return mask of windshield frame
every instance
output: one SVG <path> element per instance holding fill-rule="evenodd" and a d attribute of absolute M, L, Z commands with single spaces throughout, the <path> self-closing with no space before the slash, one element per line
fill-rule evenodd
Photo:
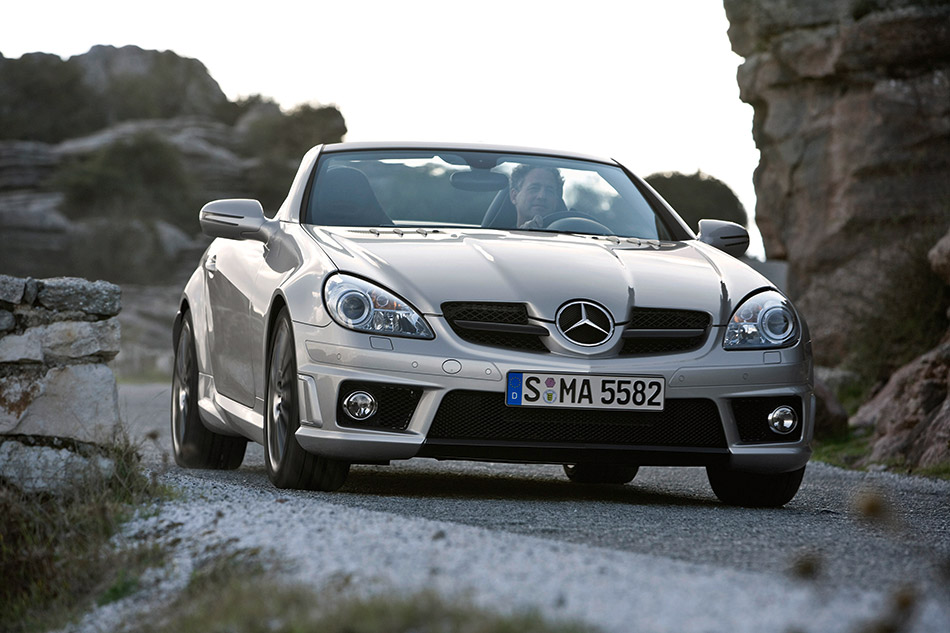
<path fill-rule="evenodd" d="M 591 171 L 598 173 L 594 166 L 599 165 L 617 169 L 627 178 L 650 208 L 670 237 L 670 242 L 697 239 L 693 232 L 665 200 L 642 179 L 615 160 L 598 158 L 586 155 L 504 146 L 460 145 L 437 144 L 429 145 L 410 143 L 405 144 L 387 143 L 342 143 L 322 146 L 315 159 L 308 176 L 298 212 L 298 222 L 303 225 L 318 227 L 333 225 L 312 224 L 306 221 L 316 180 L 326 159 L 339 154 L 353 154 L 364 153 L 377 155 L 391 153 L 428 153 L 434 156 L 449 154 L 489 154 L 508 159 L 522 157 L 535 159 L 539 162 L 558 160 L 573 163 L 592 163 Z M 596 234 L 573 231 L 564 231 L 539 228 L 528 231 L 547 234 L 562 233 L 589 235 Z M 459 223 L 447 223 L 445 228 L 458 228 L 462 229 L 485 228 Z M 405 228 L 411 226 L 396 224 L 395 228 Z M 491 230 L 520 230 L 512 228 Z"/>

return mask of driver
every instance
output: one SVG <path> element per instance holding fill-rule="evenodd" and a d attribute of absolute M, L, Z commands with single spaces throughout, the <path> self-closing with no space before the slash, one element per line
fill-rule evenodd
<path fill-rule="evenodd" d="M 542 228 L 545 224 L 544 217 L 557 211 L 562 207 L 563 179 L 556 168 L 527 165 L 520 165 L 511 173 L 510 198 L 517 211 L 517 227 L 521 229 L 531 229 Z"/>

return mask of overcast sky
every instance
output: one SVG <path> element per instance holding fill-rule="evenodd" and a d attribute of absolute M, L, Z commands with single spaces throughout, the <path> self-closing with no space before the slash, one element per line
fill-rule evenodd
<path fill-rule="evenodd" d="M 113 0 L 59 1 L 6 2 L 0 23 L 0 53 L 11 59 L 36 50 L 68 58 L 101 43 L 171 51 L 201 60 L 229 98 L 259 93 L 273 98 L 286 109 L 303 102 L 338 105 L 347 121 L 347 140 L 467 141 L 556 148 L 616 158 L 642 176 L 660 171 L 705 172 L 725 181 L 737 194 L 751 215 L 756 201 L 751 179 L 759 157 L 751 136 L 752 108 L 740 101 L 735 76 L 742 59 L 731 51 L 723 5 L 717 0 L 668 0 L 476 1 L 287 0 L 214 2 L 170 0 L 146 3 Z M 763 254 L 756 229 L 750 254 Z"/>

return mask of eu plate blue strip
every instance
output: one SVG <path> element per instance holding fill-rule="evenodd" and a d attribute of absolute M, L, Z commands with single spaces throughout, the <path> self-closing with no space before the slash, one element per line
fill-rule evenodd
<path fill-rule="evenodd" d="M 520 405 L 522 400 L 522 388 L 523 382 L 522 378 L 523 374 L 519 372 L 512 372 L 508 374 L 506 398 L 506 404 L 511 405 Z"/>

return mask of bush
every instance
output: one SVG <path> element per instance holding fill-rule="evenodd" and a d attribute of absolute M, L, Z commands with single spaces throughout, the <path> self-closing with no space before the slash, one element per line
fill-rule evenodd
<path fill-rule="evenodd" d="M 152 220 L 161 219 L 189 230 L 194 230 L 195 209 L 198 205 L 195 195 L 195 183 L 184 167 L 181 155 L 176 147 L 151 133 L 144 133 L 101 148 L 87 157 L 70 162 L 61 167 L 54 180 L 53 186 L 65 194 L 63 210 L 68 216 L 78 219 L 92 217 Z"/>
<path fill-rule="evenodd" d="M 860 395 L 855 400 L 863 402 L 899 368 L 935 347 L 949 327 L 947 311 L 950 306 L 950 287 L 933 271 L 927 258 L 927 252 L 946 232 L 946 226 L 934 225 L 907 239 L 903 261 L 892 263 L 888 268 L 888 274 L 881 278 L 870 309 L 865 314 L 853 315 L 859 324 L 852 342 L 850 352 L 844 362 L 844 367 L 854 372 L 860 378 L 855 389 Z M 882 232 L 887 235 L 893 235 L 883 227 Z"/>

